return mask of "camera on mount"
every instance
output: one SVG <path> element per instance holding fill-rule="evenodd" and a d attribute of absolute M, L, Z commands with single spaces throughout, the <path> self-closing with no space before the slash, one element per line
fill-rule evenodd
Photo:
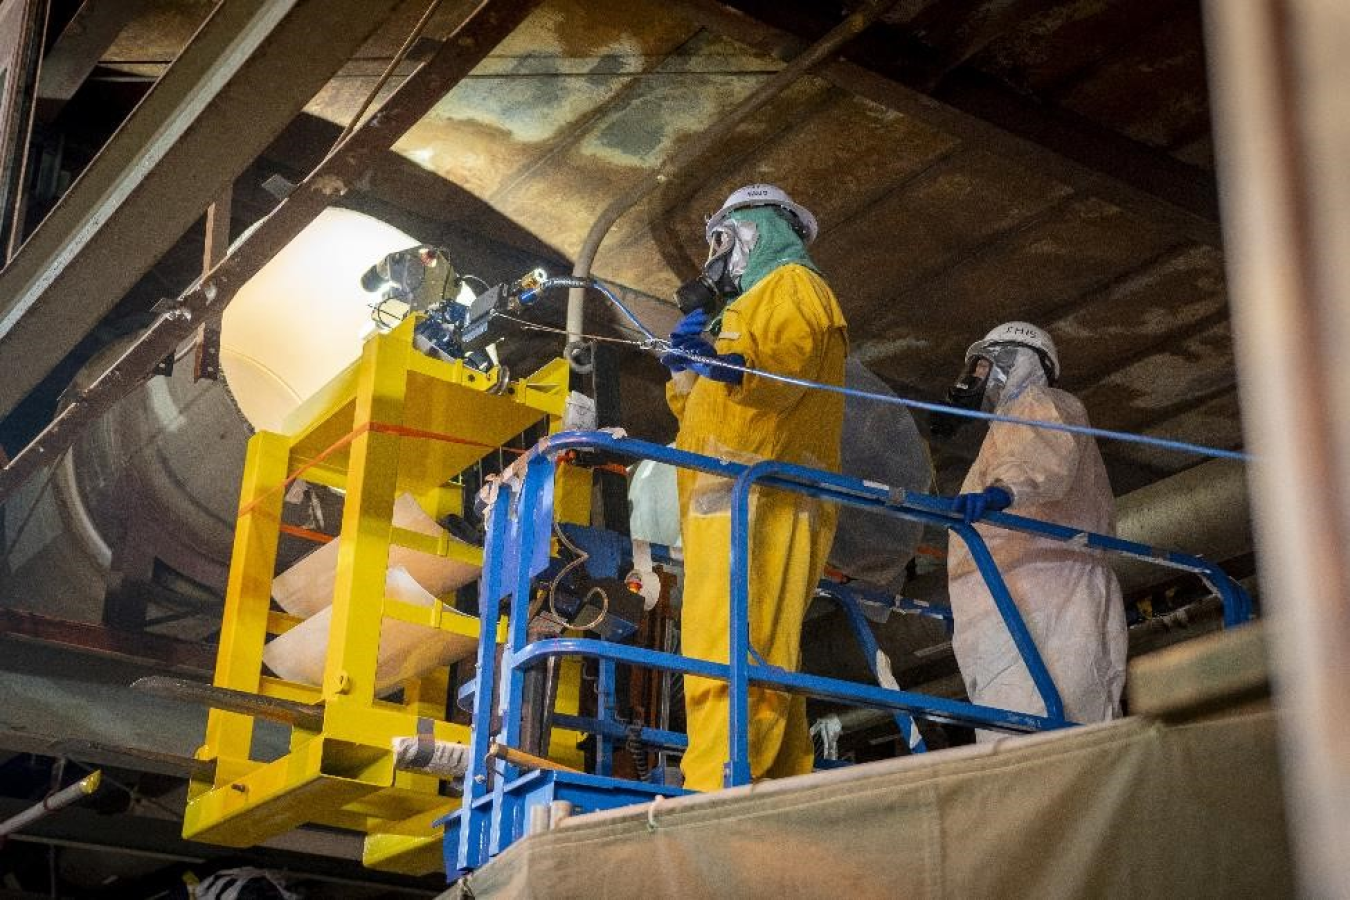
<path fill-rule="evenodd" d="M 460 360 L 485 373 L 497 364 L 489 347 L 506 335 L 506 322 L 497 320 L 498 313 L 515 313 L 535 302 L 548 273 L 536 268 L 515 281 L 498 284 L 475 296 L 442 249 L 423 245 L 390 253 L 366 270 L 360 278 L 363 289 L 380 297 L 372 306 L 374 319 L 383 327 L 391 327 L 412 313 L 422 316 L 414 331 L 414 346 L 429 355 L 446 360 Z"/>

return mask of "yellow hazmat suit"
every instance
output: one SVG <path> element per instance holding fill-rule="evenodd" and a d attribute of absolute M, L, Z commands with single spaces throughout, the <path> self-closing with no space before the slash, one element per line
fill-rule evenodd
<path fill-rule="evenodd" d="M 1095 722 L 1117 717 L 1124 680 L 1128 640 L 1120 587 L 1102 553 L 988 525 L 977 524 L 1061 695 L 1066 718 L 1078 722 Z M 1104 534 L 1115 533 L 1114 500 L 1100 453 L 1092 437 L 994 422 L 963 485 L 962 493 L 975 492 L 996 484 L 1007 488 L 1015 497 L 1011 513 Z M 949 553 L 949 589 L 955 629 L 952 645 L 972 703 L 1044 715 L 1042 701 L 964 543 L 953 536 Z M 1040 421 L 1088 425 L 1086 410 L 1074 395 L 1047 386 L 1043 375 L 1018 390 L 1010 382 L 997 413 Z M 993 732 L 978 732 L 981 741 L 998 736 Z"/>
<path fill-rule="evenodd" d="M 680 449 L 742 462 L 772 459 L 838 471 L 844 397 L 748 375 L 739 387 L 683 372 L 669 383 L 666 396 L 681 425 L 675 445 Z M 837 510 L 798 493 L 755 490 L 752 494 L 750 568 L 751 644 L 769 664 L 795 671 L 799 666 L 802 622 L 832 543 Z M 821 277 L 803 265 L 791 264 L 775 269 L 726 309 L 715 351 L 743 354 L 749 367 L 841 386 L 847 349 L 846 324 L 836 299 Z M 683 654 L 725 664 L 729 656 L 730 481 L 681 468 L 678 475 L 685 570 L 682 619 Z M 803 698 L 752 687 L 750 695 L 750 747 L 752 776 L 758 778 L 809 773 L 814 763 Z M 682 763 L 686 788 L 703 791 L 720 789 L 729 752 L 727 684 L 686 676 L 685 689 L 689 746 Z"/>

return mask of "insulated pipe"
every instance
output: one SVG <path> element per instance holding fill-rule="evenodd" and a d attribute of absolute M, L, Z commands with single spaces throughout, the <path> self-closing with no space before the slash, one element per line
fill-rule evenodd
<path fill-rule="evenodd" d="M 684 176 L 691 165 L 710 151 L 740 124 L 782 93 L 808 71 L 834 54 L 845 44 L 860 34 L 893 5 L 896 0 L 869 0 L 729 111 L 715 127 L 702 132 L 676 151 L 653 172 L 627 192 L 614 199 L 601 213 L 591 227 L 577 256 L 573 271 L 575 277 L 589 279 L 594 260 L 602 242 L 619 218 L 658 187 Z M 581 343 L 586 288 L 571 288 L 569 292 L 566 322 L 567 357 L 573 361 Z M 587 371 L 590 365 L 574 361 L 574 368 Z"/>
<path fill-rule="evenodd" d="M 1251 518 L 1247 489 L 1245 465 L 1236 461 L 1219 459 L 1203 463 L 1123 496 L 1117 500 L 1117 535 L 1124 539 L 1198 555 L 1210 560 L 1222 562 L 1252 549 Z M 1128 594 L 1176 577 L 1176 573 L 1146 562 L 1114 555 L 1111 561 L 1124 592 Z"/>
<path fill-rule="evenodd" d="M 52 794 L 33 806 L 0 823 L 0 839 L 20 830 L 31 823 L 44 818 L 51 813 L 66 807 L 95 792 L 101 784 L 101 771 L 97 770 L 82 779 Z"/>
<path fill-rule="evenodd" d="M 26 483 L 0 507 L 0 607 L 16 607 L 83 622 L 99 621 L 105 612 L 105 594 L 150 591 L 149 582 L 194 582 L 193 594 L 206 605 L 225 590 L 247 439 L 253 430 L 283 431 L 288 412 L 359 358 L 373 298 L 360 287 L 359 278 L 367 265 L 386 254 L 419 243 L 414 237 L 351 209 L 331 208 L 324 211 L 244 285 L 226 309 L 221 323 L 220 368 L 217 380 L 195 380 L 189 344 L 179 347 L 173 372 L 143 382 L 76 437 L 71 448 L 48 465 L 47 476 Z M 78 397 L 126 346 L 118 343 L 96 356 L 74 380 L 68 396 Z M 308 496 L 323 515 L 336 516 L 337 501 L 324 490 Z M 281 552 L 290 561 L 313 546 L 288 537 Z"/>

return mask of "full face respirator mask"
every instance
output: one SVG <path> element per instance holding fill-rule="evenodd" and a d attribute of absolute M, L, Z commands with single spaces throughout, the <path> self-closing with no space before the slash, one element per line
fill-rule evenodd
<path fill-rule="evenodd" d="M 687 314 L 699 309 L 707 309 L 711 312 L 741 294 L 740 279 L 758 235 L 757 229 L 753 223 L 741 223 L 728 219 L 713 230 L 709 246 L 709 254 L 702 271 L 696 278 L 680 286 L 675 293 L 676 302 L 681 312 Z"/>
<path fill-rule="evenodd" d="M 961 373 L 946 394 L 947 405 L 963 409 L 988 411 L 995 407 L 1020 352 L 1031 352 L 1016 344 L 988 345 L 981 353 L 969 357 Z M 930 433 L 937 437 L 950 437 L 969 418 L 937 412 L 932 419 Z"/>

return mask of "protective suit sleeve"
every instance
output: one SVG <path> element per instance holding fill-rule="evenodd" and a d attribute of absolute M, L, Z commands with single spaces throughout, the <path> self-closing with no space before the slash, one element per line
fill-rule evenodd
<path fill-rule="evenodd" d="M 1005 486 L 1014 496 L 1014 507 L 1060 500 L 1074 483 L 1080 460 L 1090 440 L 1087 436 L 1008 423 L 996 423 L 990 430 L 987 442 L 993 445 L 982 448 L 981 455 L 993 461 L 986 470 L 986 486 Z M 1071 395 L 1055 389 L 1034 387 L 1003 408 L 998 413 L 1044 422 L 1087 425 L 1087 415 L 1080 402 Z"/>
<path fill-rule="evenodd" d="M 815 381 L 820 380 L 830 330 L 845 330 L 836 302 L 816 283 L 819 277 L 800 266 L 792 265 L 777 270 L 757 286 L 753 302 L 731 304 L 724 314 L 721 335 L 715 346 L 719 354 L 740 354 L 745 357 L 747 366 L 786 376 Z M 747 373 L 741 385 L 729 388 L 731 400 L 744 405 L 779 412 L 793 408 L 807 388 Z"/>
<path fill-rule="evenodd" d="M 668 406 L 678 421 L 682 421 L 685 408 L 689 395 L 698 377 L 693 371 L 685 370 L 673 374 L 671 378 L 666 385 L 666 397 Z"/>

